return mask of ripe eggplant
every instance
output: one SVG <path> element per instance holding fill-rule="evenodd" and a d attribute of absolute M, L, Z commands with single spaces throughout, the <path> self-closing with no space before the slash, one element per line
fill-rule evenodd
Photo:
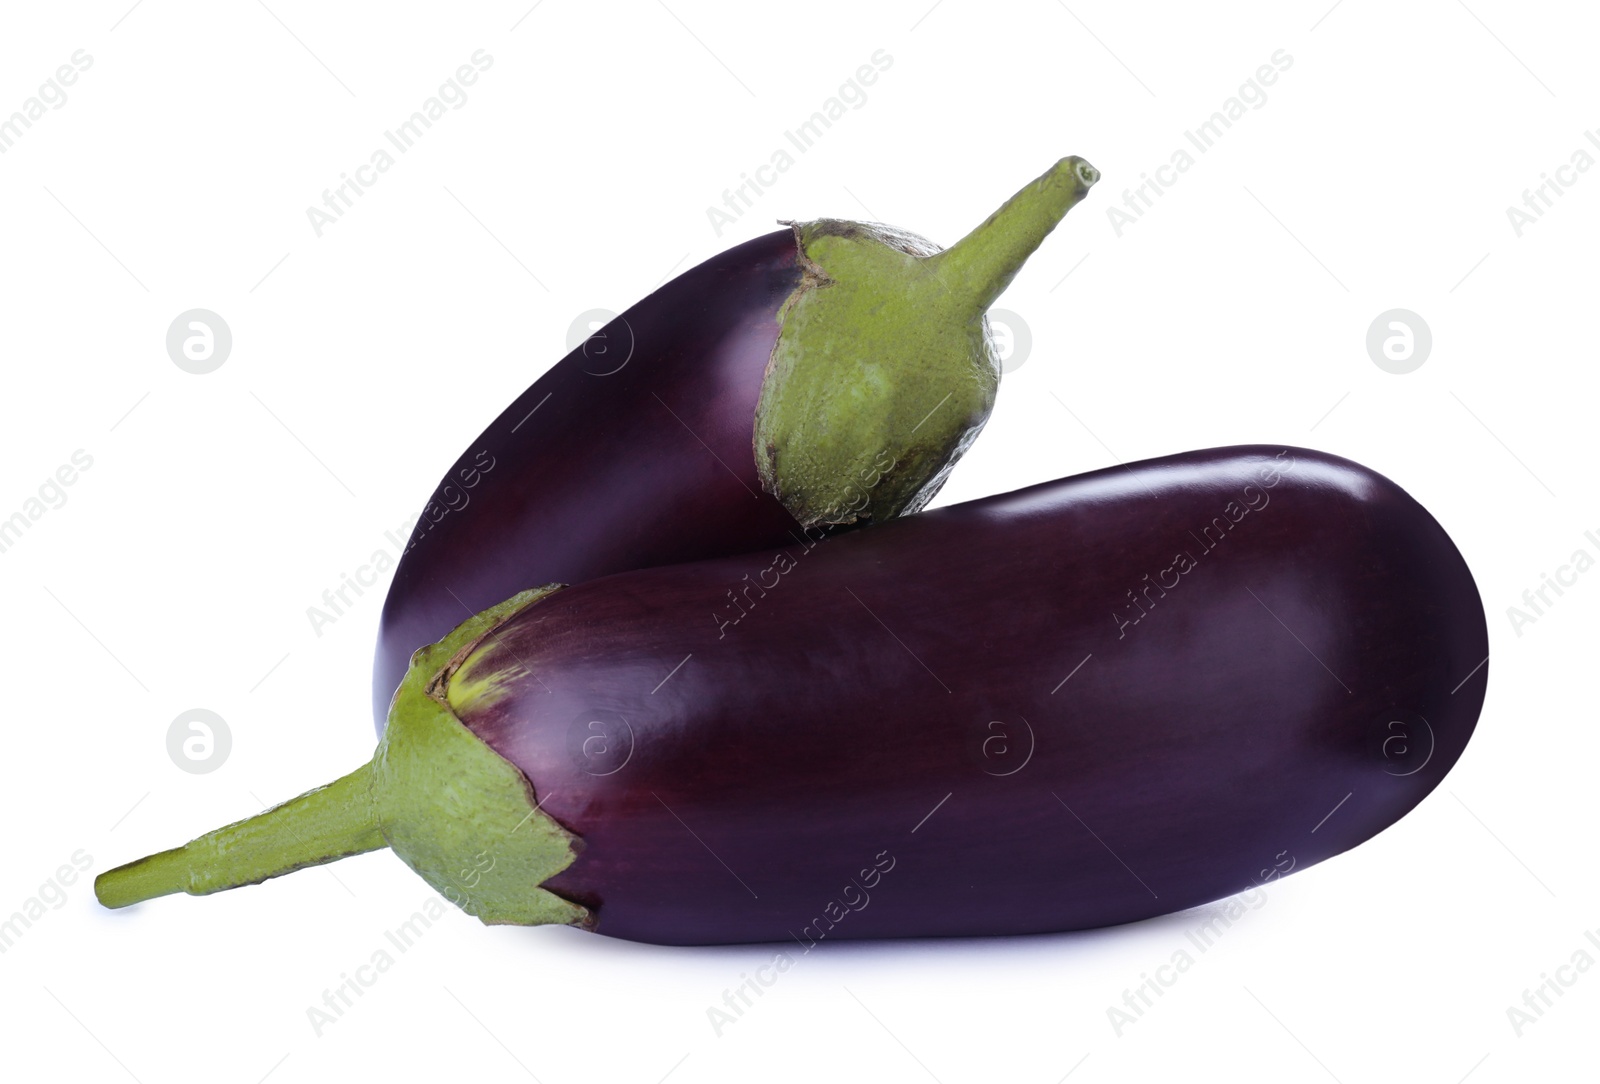
<path fill-rule="evenodd" d="M 988 419 L 1001 370 L 984 313 L 1043 239 L 1099 177 L 1083 159 L 1068 156 L 1027 186 L 947 252 L 918 236 L 878 225 L 826 219 L 800 223 L 739 245 L 672 280 L 607 325 L 528 388 L 470 446 L 451 468 L 419 518 L 396 569 L 381 617 L 373 678 L 374 713 L 379 731 L 416 647 L 435 642 L 467 616 L 535 583 L 577 583 L 624 570 L 694 560 L 786 544 L 797 529 L 885 520 L 925 506 Z"/>
<path fill-rule="evenodd" d="M 527 591 L 475 617 L 416 658 L 373 762 L 331 785 L 186 845 L 102 874 L 95 892 L 110 907 L 180 890 L 202 895 L 387 844 L 446 897 L 487 922 L 575 924 L 623 938 L 671 944 L 1027 933 L 1119 924 L 1206 903 L 1341 853 L 1390 826 L 1434 788 L 1464 750 L 1485 696 L 1488 630 L 1469 568 L 1439 523 L 1392 481 L 1345 459 L 1302 449 L 1239 447 L 1187 453 L 1058 481 L 768 553 L 624 573 L 575 586 Z"/>

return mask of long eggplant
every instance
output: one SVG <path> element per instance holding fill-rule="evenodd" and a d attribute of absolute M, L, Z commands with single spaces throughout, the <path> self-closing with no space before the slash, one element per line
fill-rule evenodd
<path fill-rule="evenodd" d="M 462 453 L 423 510 L 399 562 L 382 612 L 373 677 L 374 714 L 379 731 L 415 648 L 438 640 L 461 620 L 533 583 L 580 582 L 615 572 L 768 548 L 829 526 L 883 520 L 918 510 L 933 496 L 990 415 L 1001 365 L 983 314 L 1046 235 L 1099 177 L 1087 161 L 1068 156 L 1027 186 L 947 252 L 918 236 L 878 225 L 821 218 L 746 242 L 682 274 L 624 312 L 530 386 Z"/>
<path fill-rule="evenodd" d="M 1485 697 L 1488 630 L 1469 568 L 1438 522 L 1393 482 L 1348 460 L 1298 448 L 1240 447 L 1188 453 L 1067 479 L 773 552 L 627 573 L 571 587 L 530 590 L 480 614 L 416 657 L 373 762 L 327 787 L 180 847 L 102 874 L 95 892 L 110 907 L 181 890 L 201 895 L 387 844 L 440 892 L 486 922 L 574 924 L 626 939 L 674 944 L 1049 932 L 1128 922 L 1221 898 L 1342 853 L 1394 823 L 1435 787 L 1465 749 Z"/>

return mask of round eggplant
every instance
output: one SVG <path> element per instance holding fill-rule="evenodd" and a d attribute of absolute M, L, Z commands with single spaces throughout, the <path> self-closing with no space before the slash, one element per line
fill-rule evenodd
<path fill-rule="evenodd" d="M 1307 867 L 1374 837 L 1422 800 L 1459 758 L 1475 726 L 1487 686 L 1487 631 L 1480 597 L 1462 556 L 1430 514 L 1390 480 L 1345 459 L 1297 448 L 1241 447 L 1186 453 L 1063 480 L 764 553 L 626 573 L 571 587 L 528 591 L 476 616 L 415 659 L 373 762 L 332 785 L 181 847 L 102 874 L 95 891 L 111 907 L 179 890 L 204 894 L 387 844 L 442 893 L 487 922 L 576 924 L 622 938 L 673 944 L 1027 933 L 1104 926 L 1194 907 Z"/>
<path fill-rule="evenodd" d="M 381 615 L 373 679 L 374 716 L 380 729 L 415 648 L 437 640 L 467 616 L 537 582 L 576 583 L 623 570 L 694 560 L 783 544 L 799 533 L 915 512 L 929 500 L 990 415 L 1001 367 L 983 314 L 1036 247 L 1099 177 L 1087 161 L 1065 157 L 949 250 L 889 227 L 830 219 L 807 222 L 746 242 L 678 276 L 613 320 L 528 388 L 473 442 L 450 469 L 419 517 L 398 564 Z"/>

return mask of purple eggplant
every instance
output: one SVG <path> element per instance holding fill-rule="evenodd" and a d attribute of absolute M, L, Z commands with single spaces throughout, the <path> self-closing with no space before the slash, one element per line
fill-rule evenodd
<path fill-rule="evenodd" d="M 744 243 L 686 272 L 624 312 L 537 380 L 489 426 L 451 467 L 417 522 L 394 574 L 381 616 L 373 679 L 374 712 L 380 733 L 392 698 L 416 648 L 439 639 L 471 614 L 538 582 L 575 583 L 621 571 L 784 545 L 798 528 L 885 520 L 925 506 L 984 424 L 992 407 L 1001 368 L 983 314 L 1042 240 L 1099 177 L 1087 161 L 1065 157 L 947 252 L 914 235 L 882 226 L 829 219 L 800 223 Z"/>
<path fill-rule="evenodd" d="M 1470 571 L 1442 527 L 1395 483 L 1350 461 L 1300 448 L 1242 447 L 1186 453 L 1059 481 L 768 552 L 625 573 L 570 587 L 530 590 L 475 617 L 416 658 L 373 762 L 334 784 L 186 845 L 102 874 L 95 891 L 109 907 L 180 890 L 200 895 L 387 844 L 439 891 L 487 922 L 575 924 L 621 938 L 674 944 L 1025 933 L 1107 926 L 1188 908 L 1267 882 L 1345 851 L 1393 824 L 1441 782 L 1471 737 L 1486 692 L 1488 647 L 1484 611 Z"/>

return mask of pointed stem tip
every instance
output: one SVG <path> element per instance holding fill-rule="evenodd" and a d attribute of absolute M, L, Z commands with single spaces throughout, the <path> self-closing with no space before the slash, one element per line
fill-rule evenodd
<path fill-rule="evenodd" d="M 154 854 L 100 874 L 94 882 L 95 895 L 105 907 L 117 908 L 178 892 L 200 895 L 255 883 L 302 868 L 388 846 L 379 825 L 371 784 L 370 764 L 350 774 L 247 819 L 210 832 L 183 846 Z"/>
<path fill-rule="evenodd" d="M 1067 156 L 1022 189 L 992 215 L 951 248 L 931 258 L 939 277 L 949 288 L 968 297 L 971 308 L 977 314 L 984 313 L 1010 283 L 1019 269 L 1072 207 L 1082 200 L 1100 177 L 1099 171 L 1081 157 Z"/>

